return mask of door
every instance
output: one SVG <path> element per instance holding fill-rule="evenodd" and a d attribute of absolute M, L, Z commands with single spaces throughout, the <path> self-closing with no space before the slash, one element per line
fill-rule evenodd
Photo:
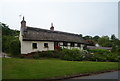
<path fill-rule="evenodd" d="M 58 42 L 54 42 L 54 50 L 58 50 Z"/>

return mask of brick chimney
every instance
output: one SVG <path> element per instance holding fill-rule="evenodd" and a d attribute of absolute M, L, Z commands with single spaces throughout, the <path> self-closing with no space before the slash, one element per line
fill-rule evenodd
<path fill-rule="evenodd" d="M 52 22 L 51 25 L 50 30 L 53 31 L 54 31 L 54 27 Z"/>
<path fill-rule="evenodd" d="M 26 27 L 26 20 L 25 22 L 24 17 L 23 15 L 23 20 L 21 22 L 21 27 Z"/>

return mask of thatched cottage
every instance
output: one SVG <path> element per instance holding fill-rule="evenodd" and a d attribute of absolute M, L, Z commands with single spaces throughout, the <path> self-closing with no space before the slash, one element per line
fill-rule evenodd
<path fill-rule="evenodd" d="M 53 24 L 51 24 L 50 30 L 38 28 L 30 27 L 26 26 L 26 21 L 24 20 L 24 16 L 23 19 L 21 22 L 20 37 L 19 37 L 21 44 L 21 54 L 26 54 L 37 51 L 55 50 L 57 50 L 59 47 L 64 48 L 72 49 L 73 48 L 77 48 L 81 50 L 83 50 L 84 46 L 88 43 L 83 39 L 77 34 L 69 33 L 65 32 L 57 31 L 54 30 Z"/>

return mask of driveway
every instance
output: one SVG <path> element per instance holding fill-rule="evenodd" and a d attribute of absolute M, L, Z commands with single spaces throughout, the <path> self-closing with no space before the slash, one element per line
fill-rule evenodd
<path fill-rule="evenodd" d="M 111 72 L 105 73 L 94 75 L 81 77 L 72 78 L 75 79 L 118 79 L 118 71 L 114 71 L 116 72 Z"/>
<path fill-rule="evenodd" d="M 118 71 L 114 71 L 114 72 L 107 72 L 108 73 L 94 74 L 89 76 L 83 76 L 83 77 L 75 77 L 75 78 L 71 78 L 72 79 L 62 80 L 62 81 L 80 81 L 83 80 L 84 81 L 86 79 L 92 80 L 92 79 L 95 80 L 95 79 L 108 79 L 109 80 L 112 79 L 116 81 L 117 80 L 118 81 L 117 79 L 120 79 L 118 78 L 119 77 L 118 74 L 120 71 L 119 72 Z M 116 79 L 116 80 L 115 79 Z"/>

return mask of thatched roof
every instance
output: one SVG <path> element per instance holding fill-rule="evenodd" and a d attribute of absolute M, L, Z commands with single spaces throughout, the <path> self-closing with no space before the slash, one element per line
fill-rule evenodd
<path fill-rule="evenodd" d="M 87 42 L 77 34 L 70 33 L 58 31 L 54 31 L 38 28 L 28 27 L 24 27 L 23 30 L 23 41 L 54 41 L 67 42 L 71 42 L 82 43 L 87 44 Z"/>

